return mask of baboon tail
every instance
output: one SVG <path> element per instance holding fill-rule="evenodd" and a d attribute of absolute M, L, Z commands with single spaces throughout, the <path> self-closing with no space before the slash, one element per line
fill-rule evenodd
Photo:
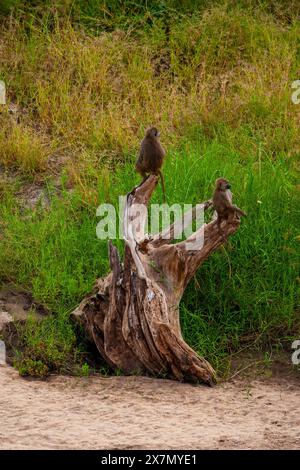
<path fill-rule="evenodd" d="M 166 202 L 166 198 L 165 187 L 164 178 L 162 173 L 159 169 L 159 175 L 161 179 L 162 188 L 163 194 L 164 202 Z"/>
<path fill-rule="evenodd" d="M 235 209 L 238 214 L 238 215 L 243 216 L 247 216 L 247 214 L 242 210 L 236 206 L 235 205 Z"/>

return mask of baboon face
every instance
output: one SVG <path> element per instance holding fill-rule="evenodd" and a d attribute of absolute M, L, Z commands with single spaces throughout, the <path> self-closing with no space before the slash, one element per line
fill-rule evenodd
<path fill-rule="evenodd" d="M 146 135 L 153 138 L 158 138 L 160 135 L 160 133 L 156 127 L 152 127 L 148 129 L 147 128 Z"/>
<path fill-rule="evenodd" d="M 231 183 L 230 185 L 229 181 L 224 178 L 220 178 L 216 180 L 215 185 L 216 183 L 216 188 L 221 191 L 226 191 L 226 190 L 231 188 Z"/>

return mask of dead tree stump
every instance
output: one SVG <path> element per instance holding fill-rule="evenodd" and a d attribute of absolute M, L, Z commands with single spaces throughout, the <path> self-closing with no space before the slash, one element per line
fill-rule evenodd
<path fill-rule="evenodd" d="M 145 210 L 158 181 L 158 177 L 152 175 L 131 191 L 127 196 L 124 214 L 124 229 L 125 249 L 124 260 L 122 264 L 116 247 L 109 241 L 109 254 L 111 273 L 105 277 L 97 280 L 94 293 L 85 298 L 72 314 L 84 327 L 90 340 L 95 343 L 100 354 L 111 367 L 121 369 L 125 374 L 145 373 L 172 378 L 182 381 L 200 382 L 212 385 L 215 381 L 215 372 L 211 365 L 188 346 L 182 336 L 179 315 L 179 304 L 187 284 L 195 274 L 200 265 L 232 234 L 237 230 L 240 222 L 238 218 L 230 222 L 222 222 L 223 235 L 219 233 L 215 220 L 203 225 L 187 239 L 178 243 L 174 243 L 177 220 L 160 234 L 148 237 L 144 232 L 147 215 Z M 202 204 L 203 211 L 211 206 L 211 201 L 207 201 Z M 189 212 L 190 221 L 196 218 L 195 210 Z M 132 211 L 133 206 L 141 209 Z"/>

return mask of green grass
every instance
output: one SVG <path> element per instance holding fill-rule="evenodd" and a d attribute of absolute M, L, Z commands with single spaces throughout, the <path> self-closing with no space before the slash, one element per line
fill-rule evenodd
<path fill-rule="evenodd" d="M 259 341 L 260 346 L 275 344 L 300 331 L 296 310 L 299 285 L 299 213 L 300 191 L 295 192 L 292 162 L 283 155 L 275 160 L 265 155 L 263 161 L 254 156 L 245 163 L 239 154 L 228 149 L 216 139 L 207 143 L 201 135 L 194 143 L 170 153 L 164 169 L 169 202 L 195 203 L 210 198 L 214 180 L 222 174 L 232 181 L 235 200 L 249 215 L 243 221 L 240 229 L 223 249 L 218 250 L 199 270 L 196 281 L 191 282 L 184 296 L 181 307 L 181 319 L 184 335 L 188 342 L 219 369 L 224 368 L 224 358 L 244 344 Z M 38 208 L 23 215 L 14 198 L 8 199 L 1 205 L 1 216 L 2 248 L 0 256 L 0 274 L 2 281 L 11 280 L 31 290 L 36 300 L 46 305 L 55 315 L 42 323 L 42 327 L 36 329 L 30 324 L 25 343 L 29 345 L 30 357 L 38 351 L 34 358 L 45 362 L 49 367 L 60 370 L 63 366 L 62 357 L 66 352 L 70 355 L 75 343 L 72 327 L 68 319 L 68 314 L 92 287 L 95 279 L 108 271 L 107 242 L 97 239 L 95 230 L 97 222 L 96 206 L 83 204 L 79 194 L 64 191 L 60 198 L 53 197 L 49 209 Z M 105 193 L 110 194 L 110 201 L 115 204 L 119 195 L 130 191 L 134 178 L 132 162 L 128 162 L 122 169 L 118 169 L 106 183 Z M 152 202 L 160 202 L 163 196 L 159 188 Z M 103 194 L 98 190 L 98 203 L 105 201 Z M 46 344 L 41 352 L 36 344 Z"/>
<path fill-rule="evenodd" d="M 226 245 L 207 260 L 188 287 L 181 304 L 181 322 L 186 341 L 224 373 L 231 353 L 251 345 L 267 351 L 282 344 L 289 338 L 299 336 L 299 220 L 299 117 L 300 107 L 291 102 L 291 83 L 299 77 L 299 3 L 291 1 L 185 1 L 112 2 L 96 1 L 52 2 L 8 0 L 0 6 L 1 37 L 0 60 L 0 78 L 6 82 L 8 104 L 0 109 L 0 245 L 0 283 L 13 282 L 32 292 L 35 300 L 42 303 L 54 314 L 37 327 L 30 321 L 22 331 L 22 350 L 15 360 L 21 373 L 42 375 L 52 370 L 69 371 L 75 363 L 79 374 L 88 374 L 82 345 L 69 319 L 69 313 L 91 289 L 96 278 L 108 272 L 107 243 L 96 238 L 96 207 L 103 202 L 117 204 L 119 195 L 126 194 L 138 180 L 133 165 L 145 127 L 153 123 L 159 127 L 168 156 L 164 169 L 168 203 L 196 203 L 211 197 L 215 178 L 225 176 L 232 182 L 235 202 L 248 213 L 239 230 Z M 50 207 L 25 208 L 18 195 L 31 182 L 43 184 L 50 200 Z M 162 194 L 159 186 L 152 202 L 162 202 Z M 18 105 L 17 115 L 9 115 L 8 106 Z M 117 240 L 117 245 L 122 253 L 124 242 Z"/>
<path fill-rule="evenodd" d="M 57 372 L 70 372 L 76 369 L 74 364 L 81 362 L 80 348 L 77 343 L 73 328 L 69 321 L 67 316 L 62 314 L 58 314 L 54 317 L 50 317 L 46 320 L 38 323 L 33 319 L 30 316 L 25 326 L 19 325 L 18 330 L 19 340 L 19 344 L 15 352 L 14 365 L 19 371 L 21 375 L 45 376 L 50 372 L 54 370 Z"/>

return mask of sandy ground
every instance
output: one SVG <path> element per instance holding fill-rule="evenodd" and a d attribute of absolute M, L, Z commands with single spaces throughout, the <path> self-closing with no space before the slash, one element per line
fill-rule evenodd
<path fill-rule="evenodd" d="M 250 383 L 240 379 L 211 388 L 141 377 L 121 377 L 105 378 L 97 377 L 81 378 L 54 376 L 45 381 L 20 378 L 15 370 L 7 366 L 0 368 L 0 449 L 7 449 L 231 449 L 300 449 L 300 383 L 284 379 L 257 380 Z"/>

